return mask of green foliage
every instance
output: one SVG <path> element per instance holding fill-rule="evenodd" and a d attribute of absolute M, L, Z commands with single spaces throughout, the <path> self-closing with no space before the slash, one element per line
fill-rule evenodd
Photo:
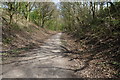
<path fill-rule="evenodd" d="M 117 65 L 120 67 L 120 63 L 116 62 L 112 62 L 112 64 Z"/>
<path fill-rule="evenodd" d="M 11 38 L 4 38 L 2 42 L 6 44 L 10 44 L 11 43 L 13 39 Z"/>
<path fill-rule="evenodd" d="M 7 53 L 0 53 L 0 55 L 7 55 Z"/>
<path fill-rule="evenodd" d="M 94 11 L 90 9 L 95 7 L 93 6 L 97 6 L 97 5 L 101 4 L 101 3 L 97 4 L 98 3 L 92 3 L 89 9 L 89 6 L 86 4 L 88 3 L 63 3 L 65 2 L 61 3 L 61 10 L 62 8 L 61 12 L 63 17 L 64 23 L 65 21 L 64 26 L 64 30 L 66 30 L 68 32 L 73 32 L 78 38 L 78 36 L 87 34 L 89 32 L 94 34 L 98 34 L 98 36 L 100 36 L 99 33 L 103 35 L 105 34 L 106 35 L 115 33 L 119 27 L 120 23 L 120 18 L 118 14 L 120 14 L 117 12 L 120 12 L 119 6 L 120 2 L 112 3 L 106 3 L 109 4 L 111 5 L 109 6 L 104 8 L 101 6 L 105 5 L 105 3 L 102 2 L 102 4 L 103 5 L 100 5 L 100 9 L 96 10 L 96 13 L 95 11 L 94 15 L 96 17 L 92 18 L 93 14 L 92 14 Z M 114 9 L 118 9 L 117 11 Z M 84 4 L 85 4 L 87 5 L 85 6 Z"/>
<path fill-rule="evenodd" d="M 13 27 L 17 29 L 16 24 L 15 24 L 13 19 L 14 19 L 14 14 L 16 17 L 16 19 L 20 17 L 18 16 L 21 15 L 23 20 L 23 18 L 26 19 L 28 21 L 30 21 L 43 28 L 46 28 L 54 30 L 60 29 L 55 27 L 59 26 L 59 22 L 58 22 L 59 20 L 59 12 L 56 6 L 53 2 L 37 2 L 39 3 L 32 2 L 18 2 L 14 1 L 16 2 L 5 2 L 4 1 L 3 6 L 2 8 L 7 11 L 7 15 L 9 16 L 9 20 L 8 22 L 9 24 L 14 26 L 15 25 L 15 27 Z M 17 19 L 16 22 L 17 24 Z M 56 21 L 57 23 L 55 23 Z"/>
<path fill-rule="evenodd" d="M 30 20 L 39 26 L 43 28 L 53 29 L 51 30 L 53 30 L 55 25 L 57 24 L 53 23 L 56 21 L 57 17 L 56 15 L 55 15 L 57 11 L 56 10 L 55 4 L 54 3 L 50 3 L 44 2 L 46 3 L 38 3 L 36 4 L 36 8 L 31 12 L 30 13 Z"/>

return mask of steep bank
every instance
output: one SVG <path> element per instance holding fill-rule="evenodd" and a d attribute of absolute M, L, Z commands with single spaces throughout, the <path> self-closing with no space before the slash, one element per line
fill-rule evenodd
<path fill-rule="evenodd" d="M 80 75 L 83 78 L 120 78 L 120 72 L 119 74 L 120 70 L 120 66 L 117 59 L 119 59 L 119 55 L 117 56 L 115 55 L 118 55 L 112 52 L 116 50 L 114 49 L 118 49 L 117 48 L 113 49 L 108 48 L 104 48 L 104 46 L 96 45 L 100 47 L 98 49 L 90 47 L 90 44 L 86 44 L 86 43 L 91 40 L 87 40 L 83 39 L 81 40 L 76 38 L 71 34 L 66 34 L 66 33 L 62 35 L 63 42 L 64 46 L 64 51 L 66 56 L 71 57 L 70 61 L 76 60 L 75 61 L 78 63 L 79 67 L 75 69 L 76 74 Z M 111 51 L 111 54 L 108 55 L 107 51 Z M 105 43 L 107 44 L 106 41 Z M 106 55 L 105 53 L 106 51 Z"/>
<path fill-rule="evenodd" d="M 53 31 L 51 31 L 36 25 L 31 22 L 27 21 L 25 18 L 20 15 L 14 15 L 13 18 L 13 20 L 11 24 L 8 23 L 9 19 L 8 14 L 7 16 L 3 10 L 4 15 L 3 13 L 2 16 L 3 20 L 2 24 L 3 22 L 2 27 L 2 52 L 3 50 L 2 54 L 4 55 L 4 52 L 6 56 L 6 53 L 14 54 L 21 53 L 30 49 L 32 49 L 40 46 L 46 38 L 47 38 L 51 35 L 57 32 Z M 16 19 L 16 16 L 18 17 L 19 16 L 19 18 Z"/>

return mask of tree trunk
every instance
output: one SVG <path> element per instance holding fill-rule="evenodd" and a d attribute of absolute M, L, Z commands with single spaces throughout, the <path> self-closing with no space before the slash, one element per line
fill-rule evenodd
<path fill-rule="evenodd" d="M 95 17 L 95 1 L 94 4 L 91 2 L 90 3 L 92 14 L 93 20 Z"/>
<path fill-rule="evenodd" d="M 11 24 L 12 20 L 12 15 L 10 15 L 10 20 L 9 24 Z"/>

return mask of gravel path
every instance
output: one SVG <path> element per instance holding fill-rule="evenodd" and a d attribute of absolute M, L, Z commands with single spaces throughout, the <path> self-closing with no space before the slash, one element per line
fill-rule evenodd
<path fill-rule="evenodd" d="M 33 51 L 25 53 L 24 56 L 22 53 L 22 57 L 15 57 L 11 58 L 11 60 L 3 65 L 2 68 L 3 72 L 2 70 L 2 77 L 5 78 L 74 78 L 78 76 L 74 74 L 74 70 L 75 66 L 77 67 L 75 62 L 73 61 L 69 61 L 69 58 L 64 57 L 63 54 L 65 53 L 62 53 L 60 45 L 61 46 L 62 44 L 60 38 L 62 34 L 63 33 L 56 33 L 58 34 L 54 35 L 45 41 L 44 44 L 40 47 L 42 48 L 34 49 L 33 50 Z"/>

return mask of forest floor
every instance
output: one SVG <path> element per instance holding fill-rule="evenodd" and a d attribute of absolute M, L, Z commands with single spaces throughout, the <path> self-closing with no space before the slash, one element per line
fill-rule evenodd
<path fill-rule="evenodd" d="M 104 51 L 101 48 L 97 49 L 92 49 L 89 47 L 88 46 L 90 45 L 84 45 L 78 41 L 78 39 L 74 37 L 74 36 L 70 34 L 66 34 L 64 33 L 61 38 L 62 38 L 64 45 L 64 52 L 65 50 L 64 54 L 68 57 L 71 58 L 70 61 L 78 61 L 76 62 L 80 65 L 79 66 L 75 71 L 75 73 L 79 75 L 83 78 L 87 78 L 85 77 L 90 78 L 116 78 L 120 77 L 120 76 L 116 75 L 119 74 L 119 65 L 115 66 L 117 65 L 110 63 L 113 61 L 114 61 L 111 57 L 111 55 L 107 55 L 101 52 Z M 84 41 L 83 39 L 82 43 Z M 65 53 L 66 51 L 66 55 Z M 103 47 L 104 49 L 104 46 Z"/>

